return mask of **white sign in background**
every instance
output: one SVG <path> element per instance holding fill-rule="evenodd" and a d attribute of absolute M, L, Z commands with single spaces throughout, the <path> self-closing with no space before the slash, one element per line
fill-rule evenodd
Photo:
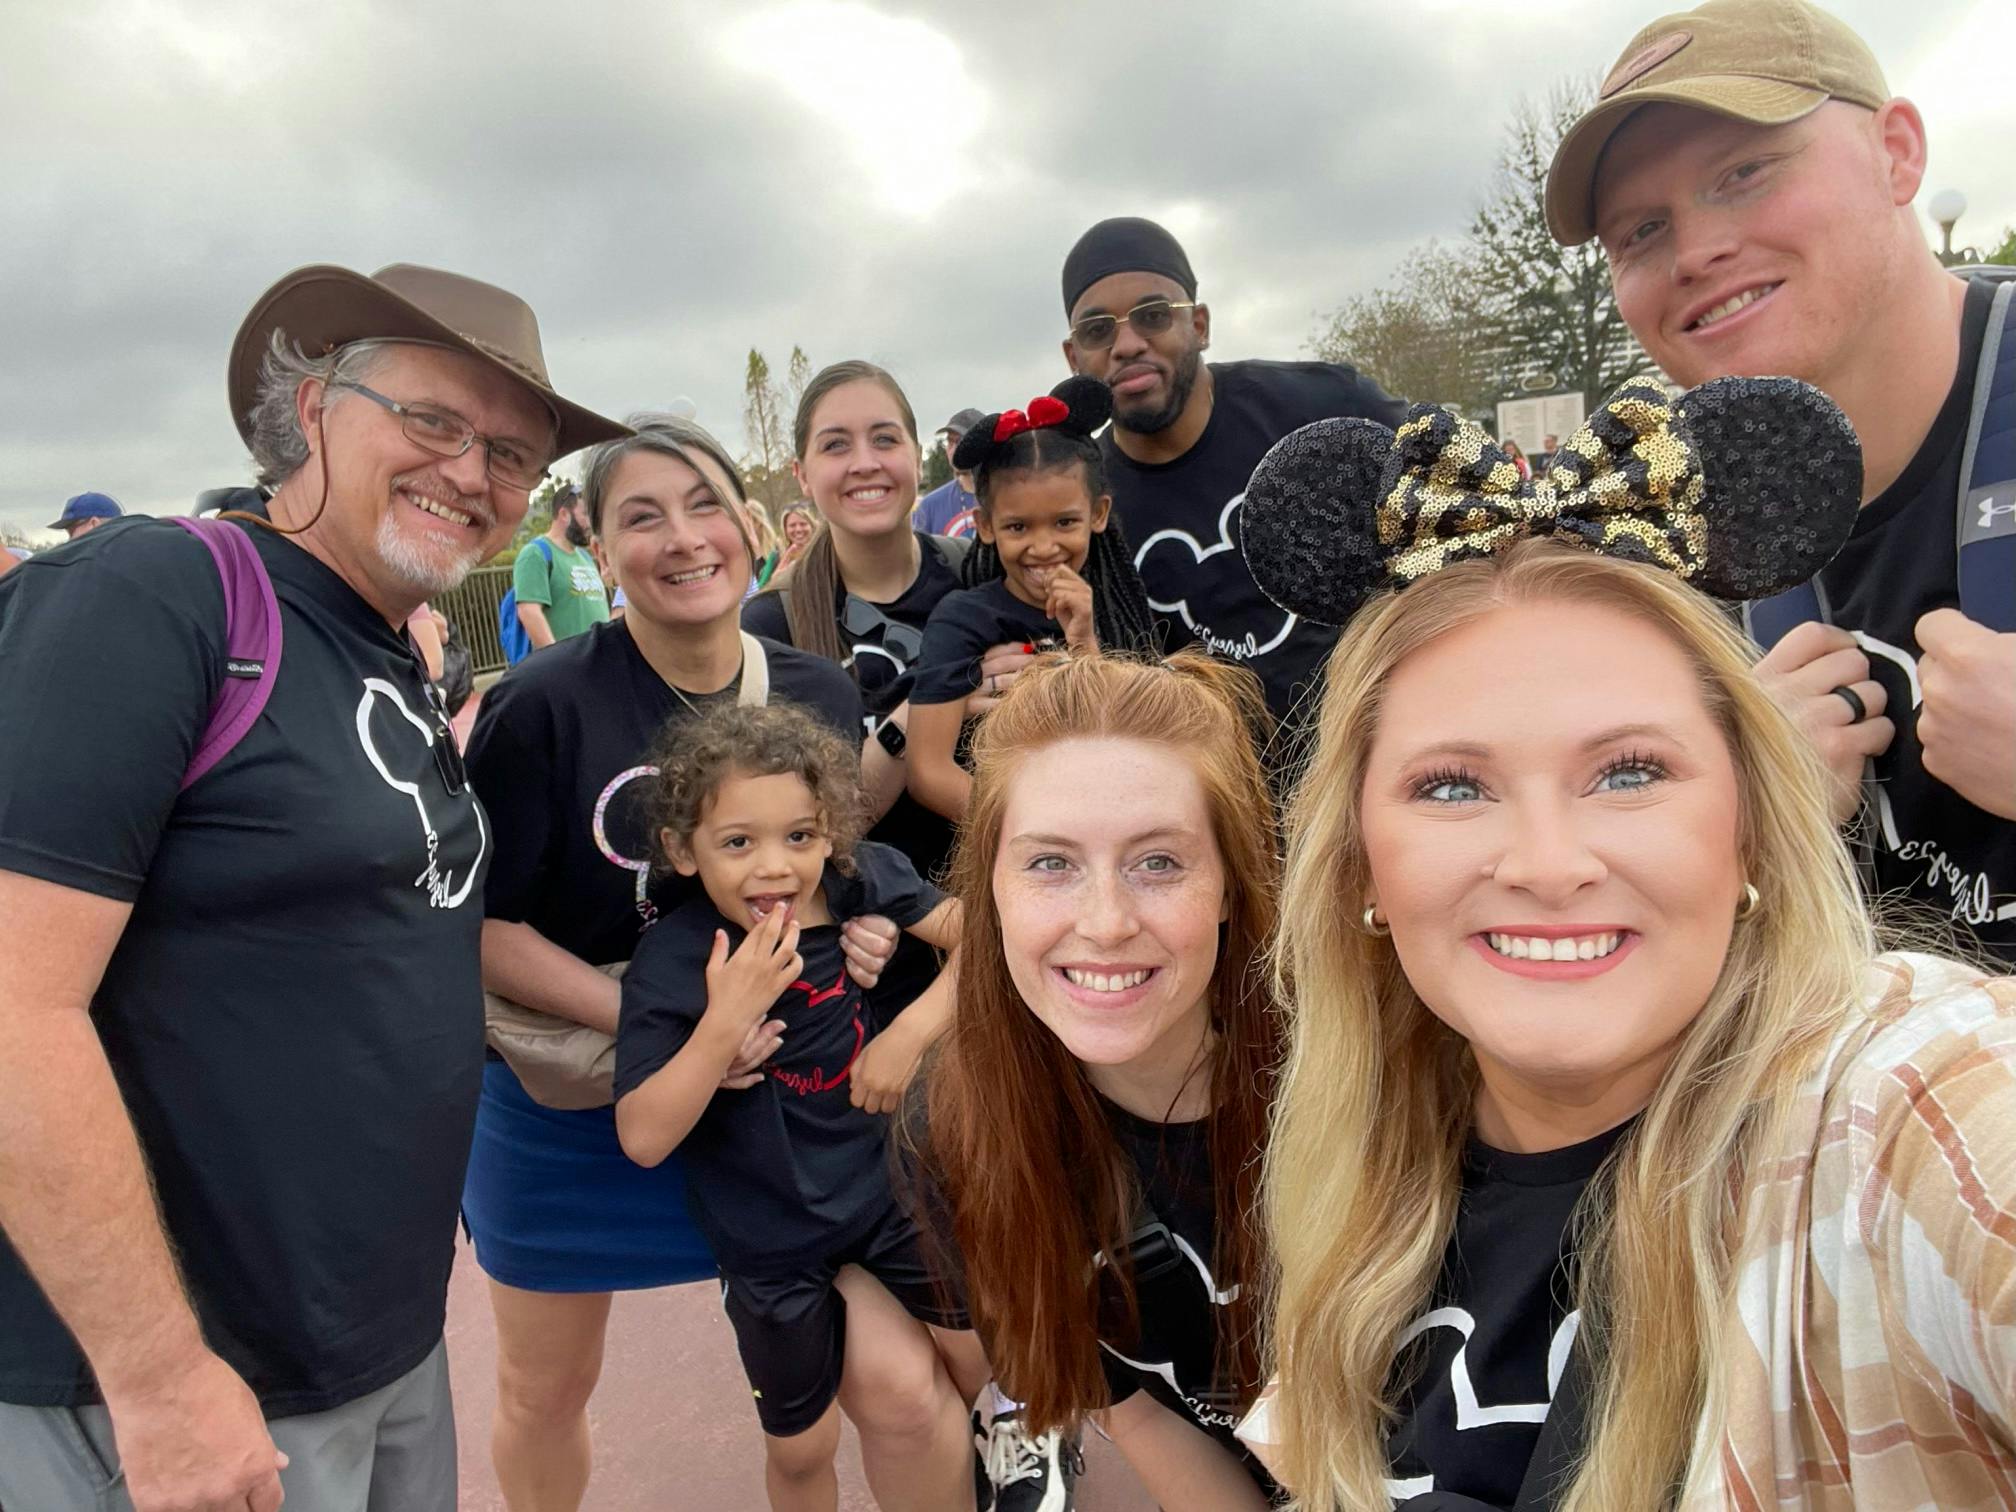
<path fill-rule="evenodd" d="M 1500 402 L 1497 406 L 1497 435 L 1500 440 L 1513 440 L 1529 458 L 1544 450 L 1544 438 L 1549 434 L 1563 442 L 1581 425 L 1586 415 L 1585 396 L 1578 391 Z"/>

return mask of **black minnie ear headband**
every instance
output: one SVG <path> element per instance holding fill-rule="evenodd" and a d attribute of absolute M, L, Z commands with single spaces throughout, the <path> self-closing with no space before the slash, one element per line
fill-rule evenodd
<path fill-rule="evenodd" d="M 1026 411 L 1013 409 L 984 416 L 966 431 L 953 452 L 952 465 L 961 473 L 982 470 L 1018 435 L 1028 431 L 1054 428 L 1064 433 L 1089 440 L 1109 419 L 1113 410 L 1109 386 L 1095 379 L 1076 376 L 1064 380 L 1048 395 L 1033 399 Z"/>
<path fill-rule="evenodd" d="M 1246 492 L 1241 529 L 1249 570 L 1268 597 L 1292 614 L 1339 627 L 1379 588 L 1401 588 L 1455 561 L 1493 554 L 1519 538 L 1549 537 L 1659 568 L 1721 599 L 1736 601 L 1766 597 L 1810 580 L 1845 544 L 1861 508 L 1862 464 L 1859 442 L 1844 414 L 1816 389 L 1787 378 L 1724 378 L 1696 387 L 1675 401 L 1650 380 L 1633 380 L 1608 399 L 1560 450 L 1546 478 L 1530 481 L 1478 425 L 1431 405 L 1415 405 L 1397 432 L 1361 418 L 1319 421 L 1283 437 L 1262 459 Z"/>

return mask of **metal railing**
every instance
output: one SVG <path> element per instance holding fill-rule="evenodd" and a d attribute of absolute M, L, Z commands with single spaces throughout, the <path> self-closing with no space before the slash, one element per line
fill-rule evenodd
<path fill-rule="evenodd" d="M 503 671 L 506 661 L 498 636 L 498 617 L 501 600 L 512 584 L 512 567 L 506 565 L 475 568 L 459 586 L 429 601 L 450 620 L 460 641 L 470 650 L 475 674 Z"/>

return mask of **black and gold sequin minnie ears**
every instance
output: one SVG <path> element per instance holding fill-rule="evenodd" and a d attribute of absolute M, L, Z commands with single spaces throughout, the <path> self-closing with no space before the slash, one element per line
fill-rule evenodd
<path fill-rule="evenodd" d="M 1859 443 L 1845 416 L 1818 390 L 1794 380 L 1728 378 L 1705 384 L 1672 401 L 1650 381 L 1629 382 L 1601 406 L 1557 454 L 1546 478 L 1529 481 L 1479 426 L 1432 405 L 1416 405 L 1397 432 L 1360 418 L 1321 421 L 1288 434 L 1267 453 L 1251 479 L 1242 513 L 1243 548 L 1256 583 L 1283 609 L 1319 623 L 1342 625 L 1380 587 L 1403 587 L 1455 561 L 1492 554 L 1517 539 L 1548 536 L 1660 568 L 1723 600 L 1762 598 L 1811 579 L 1846 542 L 1861 503 L 1862 467 Z"/>
<path fill-rule="evenodd" d="M 953 466 L 964 473 L 981 467 L 997 449 L 1006 445 L 1019 433 L 1052 428 L 1090 438 L 1110 417 L 1112 409 L 1111 390 L 1099 380 L 1075 376 L 1062 381 L 1050 394 L 1032 400 L 1026 411 L 1015 409 L 985 416 L 966 432 L 953 452 Z"/>

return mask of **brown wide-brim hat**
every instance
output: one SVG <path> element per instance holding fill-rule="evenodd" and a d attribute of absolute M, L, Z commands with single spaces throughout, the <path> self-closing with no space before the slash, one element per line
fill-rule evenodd
<path fill-rule="evenodd" d="M 1862 39 L 1835 17 L 1804 0 L 1709 0 L 1695 9 L 1662 17 L 1643 28 L 1626 46 L 1600 88 L 1598 102 L 1571 127 L 1557 147 L 1546 183 L 1545 208 L 1550 231 L 1561 245 L 1577 246 L 1596 235 L 1594 191 L 1602 156 L 1616 134 L 1639 109 L 1657 102 L 1687 106 L 1759 125 L 1783 125 L 1807 115 L 1831 98 L 1875 110 L 1890 98 L 1880 66 Z"/>
<path fill-rule="evenodd" d="M 555 391 L 546 369 L 536 316 L 527 302 L 502 288 L 449 272 L 408 264 L 393 264 L 367 277 L 336 265 L 310 265 L 285 275 L 256 301 L 232 341 L 227 378 L 231 412 L 240 434 L 249 443 L 260 367 L 276 329 L 312 358 L 362 340 L 405 341 L 455 349 L 486 363 L 532 390 L 553 414 L 557 425 L 556 459 L 590 445 L 632 434 L 628 427 L 566 399 Z"/>

